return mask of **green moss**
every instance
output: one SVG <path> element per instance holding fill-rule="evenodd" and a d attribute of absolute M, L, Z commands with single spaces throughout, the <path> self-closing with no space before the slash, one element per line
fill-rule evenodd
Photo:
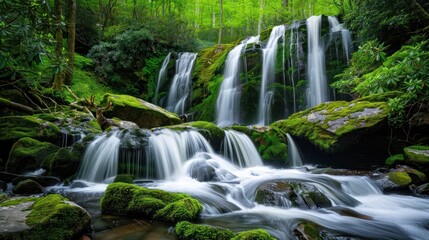
<path fill-rule="evenodd" d="M 133 183 L 133 182 L 135 178 L 133 175 L 127 174 L 120 174 L 122 175 L 117 175 L 114 180 L 114 182 L 115 182 L 132 183 Z"/>
<path fill-rule="evenodd" d="M 225 135 L 224 131 L 212 122 L 200 121 L 196 121 L 194 122 L 190 122 L 184 123 L 177 125 L 168 126 L 167 128 L 178 130 L 182 130 L 186 129 L 191 128 L 197 129 L 202 135 L 208 139 L 213 139 L 211 138 L 219 139 L 223 139 Z"/>
<path fill-rule="evenodd" d="M 364 130 L 370 129 L 385 121 L 388 113 L 387 104 L 383 102 L 353 102 L 338 101 L 334 102 L 323 103 L 310 109 L 305 110 L 294 114 L 285 120 L 281 120 L 271 124 L 271 127 L 276 127 L 285 132 L 290 133 L 295 136 L 304 137 L 320 148 L 326 151 L 336 151 L 342 149 L 352 142 L 348 140 L 358 138 Z"/>
<path fill-rule="evenodd" d="M 408 161 L 418 165 L 422 165 L 426 166 L 429 165 L 429 146 L 417 145 L 413 145 L 415 146 L 411 146 L 404 148 L 404 152 L 406 160 Z"/>
<path fill-rule="evenodd" d="M 232 44 L 225 44 L 223 45 L 218 45 L 202 50 L 198 55 L 195 63 L 195 67 L 193 73 L 193 90 L 192 101 L 193 105 L 190 111 L 198 114 L 198 120 L 213 121 L 217 96 L 223 79 L 223 70 L 225 61 L 229 51 L 235 46 Z"/>
<path fill-rule="evenodd" d="M 391 181 L 396 184 L 400 186 L 405 186 L 411 183 L 412 181 L 411 177 L 405 172 L 391 172 L 387 174 L 387 175 L 390 181 Z"/>
<path fill-rule="evenodd" d="M 395 154 L 397 155 L 393 155 L 386 159 L 385 164 L 389 166 L 393 166 L 397 164 L 405 161 L 404 155 L 402 154 Z"/>
<path fill-rule="evenodd" d="M 266 230 L 260 229 L 256 229 L 252 230 L 241 232 L 231 239 L 232 240 L 275 240 Z"/>
<path fill-rule="evenodd" d="M 38 194 L 43 193 L 43 189 L 41 185 L 35 181 L 30 179 L 26 179 L 26 180 L 21 181 L 15 186 L 13 190 L 12 190 L 14 194 Z"/>
<path fill-rule="evenodd" d="M 17 198 L 13 199 L 0 203 L 0 207 L 13 206 L 21 204 L 19 203 L 30 202 L 34 202 L 38 200 L 40 198 L 36 197 L 19 197 L 21 198 Z M 8 195 L 4 194 L 2 195 L 6 196 Z"/>
<path fill-rule="evenodd" d="M 196 218 L 202 210 L 201 204 L 195 199 L 186 194 L 176 193 L 171 193 L 160 190 L 153 190 L 125 183 L 111 183 L 108 187 L 101 201 L 101 206 L 103 212 L 121 215 L 126 215 L 137 216 L 143 214 L 148 217 L 154 218 L 166 221 L 173 222 L 184 220 L 191 220 Z"/>
<path fill-rule="evenodd" d="M 34 170 L 38 168 L 42 165 L 42 161 L 50 154 L 54 152 L 58 151 L 59 148 L 51 143 L 38 141 L 29 137 L 24 137 L 17 141 L 13 146 L 10 152 L 8 160 L 6 166 L 6 171 L 14 173 L 21 173 L 27 171 Z"/>
<path fill-rule="evenodd" d="M 112 118 L 113 117 L 121 118 L 120 119 L 133 122 L 143 128 L 150 128 L 163 126 L 177 124 L 182 122 L 177 115 L 166 110 L 160 107 L 137 98 L 131 96 L 125 95 L 111 94 L 109 93 L 104 95 L 102 104 L 106 106 L 108 102 L 112 102 L 112 107 L 108 111 L 104 112 L 104 116 Z"/>
<path fill-rule="evenodd" d="M 320 227 L 317 225 L 310 222 L 300 222 L 296 228 L 295 227 L 294 233 L 297 238 L 298 239 L 317 240 L 323 239 L 320 236 Z"/>
<path fill-rule="evenodd" d="M 2 202 L 6 201 L 8 199 L 8 195 L 4 193 L 0 193 L 0 208 L 2 206 Z"/>
<path fill-rule="evenodd" d="M 25 221 L 26 224 L 33 227 L 29 232 L 25 234 L 26 238 L 24 239 L 72 239 L 77 237 L 84 232 L 91 222 L 89 214 L 81 208 L 67 203 L 65 198 L 57 194 L 52 194 L 36 201 L 31 208 L 31 212 L 27 217 Z"/>
<path fill-rule="evenodd" d="M 196 224 L 191 223 L 186 221 L 180 221 L 175 227 L 178 238 L 182 240 L 228 240 L 234 237 L 234 233 L 227 229 L 216 228 L 214 227 Z"/>
<path fill-rule="evenodd" d="M 43 161 L 41 166 L 48 171 L 48 174 L 52 176 L 57 176 L 63 179 L 70 177 L 76 173 L 84 152 L 84 147 L 79 143 L 73 145 L 73 148 L 61 148 L 45 157 L 45 160 Z"/>
<path fill-rule="evenodd" d="M 260 42 L 263 42 L 269 39 L 269 37 L 273 28 L 272 27 L 267 29 L 266 29 L 261 32 L 260 35 Z"/>
<path fill-rule="evenodd" d="M 359 102 L 363 101 L 376 102 L 387 102 L 389 99 L 397 97 L 403 94 L 402 92 L 398 91 L 390 91 L 388 92 L 373 94 L 357 99 L 351 102 Z"/>
<path fill-rule="evenodd" d="M 54 124 L 36 117 L 30 116 L 8 116 L 6 117 L 0 117 L 0 141 L 18 139 L 24 137 L 30 137 L 39 139 L 50 140 L 54 140 L 58 138 L 61 133 L 58 127 Z"/>

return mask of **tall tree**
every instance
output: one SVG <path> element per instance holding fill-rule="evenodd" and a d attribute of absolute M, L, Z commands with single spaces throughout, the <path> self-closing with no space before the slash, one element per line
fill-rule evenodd
<path fill-rule="evenodd" d="M 220 9 L 219 22 L 220 20 L 219 27 L 218 44 L 220 45 L 222 42 L 222 38 L 223 22 L 223 0 L 219 0 L 220 2 Z"/>
<path fill-rule="evenodd" d="M 54 5 L 54 12 L 55 34 L 55 38 L 56 42 L 55 49 L 55 56 L 57 59 L 56 63 L 55 72 L 53 84 L 53 89 L 58 90 L 62 90 L 62 88 L 64 80 L 64 75 L 63 71 L 61 67 L 62 51 L 63 46 L 62 43 L 63 39 L 62 22 L 62 1 L 60 0 L 55 0 Z"/>
<path fill-rule="evenodd" d="M 68 69 L 66 72 L 65 79 L 65 83 L 66 85 L 70 85 L 72 81 L 73 77 L 74 69 L 74 61 L 76 30 L 76 0 L 70 0 L 68 1 L 69 7 L 68 5 L 69 10 L 68 29 L 68 40 L 67 44 L 68 64 Z"/>

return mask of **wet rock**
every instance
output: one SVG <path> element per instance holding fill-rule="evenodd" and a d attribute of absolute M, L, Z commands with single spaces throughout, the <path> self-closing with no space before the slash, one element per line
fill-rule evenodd
<path fill-rule="evenodd" d="M 5 117 L 0 117 L 0 142 L 5 141 L 15 141 L 21 138 L 25 137 L 29 137 L 41 140 L 54 141 L 61 136 L 61 132 L 59 128 L 54 124 L 48 121 L 32 116 L 9 116 Z"/>
<path fill-rule="evenodd" d="M 73 181 L 72 185 L 71 183 L 69 187 L 72 189 L 81 188 L 85 188 L 90 186 L 84 182 L 80 181 Z"/>
<path fill-rule="evenodd" d="M 258 187 L 256 194 L 255 201 L 261 204 L 269 206 L 275 206 L 287 208 L 294 207 L 305 209 L 310 209 L 323 208 L 332 206 L 331 201 L 313 185 L 306 183 L 299 182 L 281 181 L 266 183 Z"/>
<path fill-rule="evenodd" d="M 190 177 L 196 179 L 197 181 L 204 182 L 208 182 L 219 181 L 219 180 L 217 176 L 216 171 L 214 167 L 207 164 L 202 164 L 192 163 L 196 166 L 191 166 L 190 168 L 189 175 Z"/>
<path fill-rule="evenodd" d="M 406 166 L 402 165 L 398 165 L 396 169 L 391 169 L 390 172 L 383 174 L 372 175 L 373 178 L 375 178 L 376 182 L 384 191 L 407 190 L 410 184 L 418 185 L 427 182 L 427 178 L 425 174 L 413 168 Z"/>
<path fill-rule="evenodd" d="M 429 194 L 429 183 L 424 183 L 426 184 L 423 184 L 414 188 L 414 193 L 418 195 L 423 195 L 428 196 Z"/>
<path fill-rule="evenodd" d="M 15 194 L 29 195 L 34 194 L 39 194 L 43 193 L 43 189 L 41 185 L 33 180 L 27 179 L 28 180 L 21 181 L 13 188 L 12 192 Z"/>
<path fill-rule="evenodd" d="M 113 182 L 131 183 L 133 183 L 133 182 L 135 178 L 133 175 L 127 174 L 121 174 L 116 176 Z"/>
<path fill-rule="evenodd" d="M 9 173 L 4 172 L 0 172 L 0 179 L 6 182 L 12 182 L 12 184 L 16 185 L 21 181 L 25 180 L 30 179 L 37 182 L 44 187 L 49 186 L 53 186 L 61 183 L 61 180 L 57 178 L 48 176 L 27 176 Z"/>
<path fill-rule="evenodd" d="M 201 240 L 205 239 L 206 240 L 211 239 L 228 240 L 234 237 L 234 233 L 227 229 L 217 228 L 209 226 L 194 224 L 187 221 L 182 221 L 176 224 L 175 231 L 177 235 L 180 240 L 189 240 L 187 239 Z"/>
<path fill-rule="evenodd" d="M 315 224 L 308 222 L 302 222 L 298 224 L 293 231 L 294 235 L 295 235 L 296 239 L 301 240 L 312 240 L 321 239 L 320 235 L 320 227 Z"/>
<path fill-rule="evenodd" d="M 52 194 L 42 198 L 16 198 L 0 203 L 0 239 L 42 239 L 50 240 L 65 239 L 75 239 L 83 235 L 90 228 L 91 220 L 88 212 L 74 203 L 69 201 L 57 194 Z"/>
<path fill-rule="evenodd" d="M 404 148 L 404 154 L 407 161 L 409 163 L 415 166 L 421 167 L 425 167 L 429 166 L 429 146 L 415 145 L 416 146 L 411 146 Z"/>
<path fill-rule="evenodd" d="M 103 99 L 103 103 L 112 102 L 112 107 L 108 111 L 104 112 L 104 115 L 109 118 L 116 117 L 123 120 L 130 121 L 136 123 L 139 127 L 148 129 L 161 126 L 172 125 L 181 123 L 181 121 L 177 115 L 157 106 L 137 98 L 130 96 L 126 95 L 106 94 Z"/>
<path fill-rule="evenodd" d="M 387 118 L 387 104 L 383 102 L 377 102 L 357 101 L 353 102 L 338 101 L 323 103 L 310 109 L 293 114 L 288 119 L 279 121 L 271 124 L 271 127 L 277 127 L 285 132 L 287 132 L 294 136 L 304 138 L 308 140 L 316 146 L 328 152 L 335 152 L 350 146 L 358 141 L 363 134 L 368 131 L 373 131 L 378 128 L 380 124 L 384 122 Z"/>
<path fill-rule="evenodd" d="M 405 159 L 403 154 L 396 154 L 391 156 L 386 159 L 385 164 L 388 166 L 394 166 L 398 164 L 403 164 L 405 160 Z"/>

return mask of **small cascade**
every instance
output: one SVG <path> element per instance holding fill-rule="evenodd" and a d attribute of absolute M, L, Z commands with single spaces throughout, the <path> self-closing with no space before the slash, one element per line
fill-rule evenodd
<path fill-rule="evenodd" d="M 240 87 L 239 75 L 241 68 L 241 60 L 240 62 L 241 55 L 247 44 L 257 42 L 259 41 L 259 36 L 255 37 L 251 37 L 245 40 L 231 50 L 228 54 L 227 59 L 225 63 L 224 78 L 219 93 L 216 104 L 216 121 L 217 125 L 222 127 L 231 125 L 235 123 L 240 123 L 240 96 L 241 98 Z"/>
<path fill-rule="evenodd" d="M 275 77 L 275 69 L 277 52 L 279 39 L 284 36 L 286 27 L 284 25 L 280 25 L 273 28 L 270 34 L 267 44 L 263 50 L 263 57 L 262 78 L 261 82 L 259 102 L 258 117 L 258 123 L 261 125 L 265 125 L 271 122 L 271 108 L 273 92 L 269 90 L 269 86 L 273 81 Z"/>
<path fill-rule="evenodd" d="M 160 90 L 164 85 L 167 79 L 167 75 L 168 65 L 170 61 L 171 57 L 171 53 L 169 53 L 163 61 L 162 65 L 159 72 L 158 77 L 155 95 L 154 100 L 154 104 L 159 105 L 159 106 L 163 105 L 160 99 L 159 98 L 159 94 Z"/>
<path fill-rule="evenodd" d="M 350 60 L 352 51 L 352 45 L 351 34 L 349 30 L 344 28 L 342 24 L 340 24 L 337 18 L 333 16 L 328 16 L 328 22 L 329 20 L 331 34 L 335 33 L 336 32 L 340 32 L 341 34 L 341 40 L 344 58 L 347 64 Z"/>
<path fill-rule="evenodd" d="M 114 132 L 109 132 L 108 134 L 104 134 L 96 138 L 87 148 L 85 152 L 80 169 L 76 178 L 80 180 L 85 180 L 91 182 L 101 183 L 107 179 L 111 178 L 117 175 L 118 169 L 118 159 L 120 144 L 119 131 Z"/>
<path fill-rule="evenodd" d="M 224 156 L 232 162 L 238 165 L 243 168 L 248 167 L 263 166 L 262 160 L 258 152 L 253 143 L 248 136 L 242 133 L 232 130 L 225 130 L 225 136 L 223 144 L 223 150 Z"/>
<path fill-rule="evenodd" d="M 300 152 L 295 142 L 290 134 L 286 134 L 287 138 L 288 150 L 288 154 L 287 158 L 290 163 L 290 166 L 293 167 L 298 167 L 303 165 Z"/>
<path fill-rule="evenodd" d="M 308 107 L 313 107 L 321 103 L 325 102 L 329 100 L 329 96 L 328 85 L 326 77 L 325 52 L 325 48 L 324 43 L 321 38 L 322 16 L 313 16 L 306 20 L 308 39 L 308 68 L 307 72 L 308 78 L 309 83 L 307 91 L 307 99 Z"/>
<path fill-rule="evenodd" d="M 176 73 L 172 82 L 168 95 L 167 105 L 166 109 L 170 111 L 180 115 L 185 113 L 187 102 L 189 100 L 191 89 L 191 75 L 193 67 L 197 54 L 195 53 L 184 52 L 179 54 L 179 57 L 176 62 Z"/>
<path fill-rule="evenodd" d="M 301 24 L 299 20 L 292 23 L 289 29 L 289 47 L 288 66 L 289 72 L 289 80 L 292 87 L 292 92 L 293 110 L 292 112 L 294 113 L 298 111 L 297 96 L 297 82 L 300 78 L 299 70 L 301 67 L 300 60 L 304 54 L 302 47 L 300 43 L 300 35 L 299 28 Z M 286 43 L 286 38 L 285 41 Z"/>
<path fill-rule="evenodd" d="M 212 153 L 214 152 L 210 145 L 202 135 L 196 131 L 177 132 L 167 129 L 162 129 L 155 132 L 149 139 L 148 159 L 147 164 L 155 168 L 155 174 L 157 179 L 171 179 L 178 176 L 185 162 L 192 157 L 198 152 L 207 152 Z"/>

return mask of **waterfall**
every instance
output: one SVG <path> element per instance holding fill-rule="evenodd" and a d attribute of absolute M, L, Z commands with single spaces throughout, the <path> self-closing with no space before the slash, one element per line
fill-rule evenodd
<path fill-rule="evenodd" d="M 80 169 L 77 176 L 77 179 L 100 183 L 109 178 L 116 176 L 118 171 L 118 159 L 120 143 L 119 135 L 120 133 L 119 131 L 101 135 L 96 138 L 87 148 L 84 155 Z"/>
<path fill-rule="evenodd" d="M 330 25 L 330 29 L 331 33 L 336 32 L 341 32 L 342 47 L 343 51 L 344 58 L 346 61 L 347 64 L 350 60 L 352 50 L 352 46 L 351 35 L 349 30 L 344 28 L 342 24 L 340 24 L 337 18 L 333 16 L 328 16 L 328 20 Z"/>
<path fill-rule="evenodd" d="M 155 95 L 154 98 L 154 104 L 161 106 L 162 104 L 161 100 L 157 98 L 159 98 L 159 92 L 162 87 L 163 87 L 168 76 L 167 77 L 167 72 L 168 68 L 167 68 L 171 58 L 171 53 L 169 53 L 163 61 L 162 65 L 159 72 L 158 77 Z"/>
<path fill-rule="evenodd" d="M 193 67 L 197 54 L 195 53 L 184 52 L 179 54 L 179 58 L 176 62 L 176 73 L 174 77 L 168 94 L 167 105 L 166 109 L 180 115 L 185 113 L 186 106 L 191 90 L 191 75 Z"/>
<path fill-rule="evenodd" d="M 275 74 L 276 57 L 277 53 L 279 39 L 284 36 L 285 30 L 285 25 L 281 25 L 273 28 L 270 34 L 267 44 L 263 50 L 263 57 L 262 78 L 260 90 L 259 104 L 258 115 L 258 123 L 262 125 L 268 124 L 271 120 L 271 115 L 270 108 L 273 92 L 269 90 L 270 84 L 274 82 Z"/>
<path fill-rule="evenodd" d="M 240 123 L 240 99 L 241 95 L 240 90 L 240 84 L 239 76 L 241 63 L 240 59 L 241 55 L 247 44 L 259 41 L 259 36 L 255 37 L 251 37 L 245 40 L 231 50 L 228 54 L 227 59 L 225 63 L 224 78 L 222 82 L 216 104 L 216 122 L 218 126 L 229 126 L 235 123 Z"/>
<path fill-rule="evenodd" d="M 296 82 L 300 79 L 299 72 L 300 62 L 299 62 L 301 54 L 302 54 L 302 49 L 300 46 L 299 31 L 300 23 L 299 21 L 295 21 L 290 27 L 289 51 L 289 69 L 291 70 L 289 75 L 289 79 L 291 83 L 292 88 L 292 92 L 293 110 L 294 113 L 298 111 L 297 104 L 297 93 Z M 296 77 L 294 76 L 297 75 Z"/>
<path fill-rule="evenodd" d="M 308 68 L 307 72 L 309 84 L 307 91 L 308 107 L 313 107 L 321 103 L 329 100 L 328 84 L 326 77 L 325 54 L 325 47 L 323 42 L 321 38 L 322 16 L 313 16 L 306 20 L 308 39 L 308 58 L 307 60 L 308 64 Z"/>
<path fill-rule="evenodd" d="M 298 167 L 303 165 L 300 152 L 295 142 L 290 134 L 286 134 L 287 138 L 288 150 L 288 154 L 287 159 L 290 163 L 290 166 L 293 167 Z"/>
<path fill-rule="evenodd" d="M 233 163 L 237 164 L 242 168 L 246 167 L 263 166 L 262 160 L 258 152 L 250 138 L 246 135 L 242 133 L 232 130 L 225 130 L 225 136 L 223 144 L 223 152 L 226 158 L 230 159 Z"/>
<path fill-rule="evenodd" d="M 149 139 L 148 161 L 148 165 L 155 166 L 156 176 L 159 179 L 171 179 L 177 176 L 182 168 L 184 163 L 198 152 L 207 152 L 212 153 L 214 152 L 210 145 L 202 135 L 196 131 L 177 132 L 167 129 L 162 129 L 155 132 Z"/>

